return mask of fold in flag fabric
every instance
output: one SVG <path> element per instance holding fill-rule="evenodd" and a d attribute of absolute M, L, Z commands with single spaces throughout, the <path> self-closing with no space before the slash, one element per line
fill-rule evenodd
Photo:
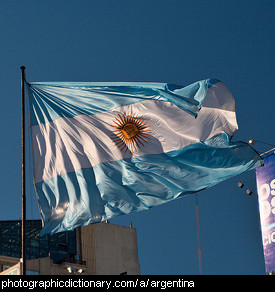
<path fill-rule="evenodd" d="M 185 87 L 163 83 L 92 83 L 56 82 L 28 83 L 30 105 L 34 176 L 34 180 L 43 226 L 40 236 L 63 231 L 109 219 L 115 216 L 148 209 L 161 204 L 210 187 L 228 178 L 262 165 L 262 159 L 252 147 L 242 142 L 231 143 L 231 139 L 237 128 L 234 98 L 222 82 L 215 79 L 207 79 Z"/>

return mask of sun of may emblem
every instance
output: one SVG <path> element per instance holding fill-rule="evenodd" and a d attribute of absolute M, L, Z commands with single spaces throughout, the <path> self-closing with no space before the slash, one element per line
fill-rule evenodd
<path fill-rule="evenodd" d="M 144 119 L 133 114 L 127 113 L 120 113 L 113 122 L 116 125 L 112 125 L 117 129 L 113 131 L 115 135 L 113 140 L 117 147 L 126 152 L 129 151 L 133 153 L 135 151 L 142 146 L 144 146 L 144 144 L 149 138 L 149 126 L 145 125 L 147 124 Z"/>

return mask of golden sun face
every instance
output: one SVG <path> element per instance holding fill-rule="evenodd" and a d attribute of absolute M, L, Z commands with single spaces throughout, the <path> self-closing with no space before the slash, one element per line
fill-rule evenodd
<path fill-rule="evenodd" d="M 144 144 L 149 138 L 149 134 L 150 130 L 143 118 L 136 116 L 132 114 L 121 113 L 115 118 L 113 127 L 117 129 L 113 131 L 116 136 L 112 138 L 117 147 L 126 152 L 129 151 L 133 153 L 135 151 L 142 146 L 144 146 Z"/>

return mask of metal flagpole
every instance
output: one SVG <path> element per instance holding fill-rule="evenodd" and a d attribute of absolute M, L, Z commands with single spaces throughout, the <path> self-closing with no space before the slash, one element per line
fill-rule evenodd
<path fill-rule="evenodd" d="M 195 196 L 196 208 L 196 215 L 197 231 L 198 248 L 198 252 L 199 268 L 199 272 L 201 276 L 202 274 L 202 261 L 201 250 L 200 235 L 200 231 L 199 214 L 199 210 L 198 199 L 198 195 L 196 192 Z"/>
<path fill-rule="evenodd" d="M 25 66 L 20 66 L 21 72 L 21 107 L 22 129 L 22 268 L 21 273 L 22 275 L 26 275 L 26 197 L 25 176 Z"/>

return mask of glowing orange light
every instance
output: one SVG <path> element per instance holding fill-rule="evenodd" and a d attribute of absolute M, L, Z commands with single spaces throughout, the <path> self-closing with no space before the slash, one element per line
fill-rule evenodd
<path fill-rule="evenodd" d="M 145 144 L 142 144 L 149 139 L 150 133 L 149 126 L 145 125 L 147 124 L 143 118 L 136 116 L 132 114 L 121 113 L 115 118 L 113 127 L 117 129 L 113 131 L 116 136 L 112 138 L 117 147 L 126 152 L 128 151 L 133 152 Z"/>
<path fill-rule="evenodd" d="M 60 207 L 59 207 L 56 209 L 55 210 L 56 215 L 62 215 L 64 213 L 64 209 Z"/>

